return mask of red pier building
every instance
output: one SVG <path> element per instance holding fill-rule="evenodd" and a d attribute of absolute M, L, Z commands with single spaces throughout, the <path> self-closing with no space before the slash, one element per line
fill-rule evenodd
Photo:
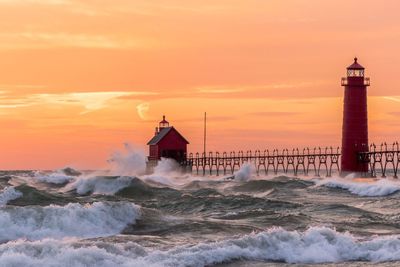
<path fill-rule="evenodd" d="M 368 163 L 362 162 L 358 159 L 358 152 L 368 152 L 368 130 L 367 107 L 367 88 L 370 84 L 369 78 L 364 78 L 365 70 L 357 61 L 355 57 L 354 63 L 347 68 L 347 77 L 343 78 L 341 83 L 344 88 L 344 105 L 343 116 L 342 139 L 342 145 L 341 170 L 343 174 L 354 172 L 357 173 L 368 173 Z"/>
<path fill-rule="evenodd" d="M 179 162 L 183 162 L 186 158 L 188 141 L 172 126 L 170 126 L 168 120 L 167 122 L 164 115 L 163 120 L 159 122 L 159 127 L 156 128 L 154 137 L 146 144 L 149 145 L 149 161 L 157 161 L 161 159 L 161 157 L 166 158 L 171 158 Z"/>

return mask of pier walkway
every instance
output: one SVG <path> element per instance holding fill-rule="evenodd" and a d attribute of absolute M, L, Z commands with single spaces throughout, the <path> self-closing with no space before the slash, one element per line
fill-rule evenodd
<path fill-rule="evenodd" d="M 258 175 L 280 174 L 312 176 L 321 177 L 329 177 L 340 173 L 340 162 L 341 152 L 339 147 L 329 147 L 321 148 L 315 148 L 272 150 L 264 150 L 228 152 L 210 152 L 206 155 L 203 153 L 191 153 L 180 163 L 188 168 L 197 175 L 226 175 L 233 174 L 240 169 L 243 164 L 247 163 L 253 165 Z M 369 172 L 363 175 L 373 177 L 390 177 L 397 178 L 400 161 L 400 151 L 398 141 L 389 145 L 385 143 L 379 145 L 371 144 L 368 152 L 358 153 L 358 161 L 369 164 Z"/>

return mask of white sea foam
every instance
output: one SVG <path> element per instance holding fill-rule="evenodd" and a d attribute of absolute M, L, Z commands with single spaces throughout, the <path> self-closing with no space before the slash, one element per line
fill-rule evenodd
<path fill-rule="evenodd" d="M 331 179 L 326 179 L 316 182 L 316 186 L 324 186 L 334 188 L 339 188 L 347 190 L 353 194 L 361 196 L 384 196 L 392 194 L 400 190 L 400 183 L 390 180 L 385 179 L 381 179 L 377 181 L 364 182 L 344 179 L 342 178 L 333 178 Z"/>
<path fill-rule="evenodd" d="M 361 241 L 349 234 L 345 233 L 339 233 L 334 230 L 326 228 L 314 227 L 303 233 L 295 231 L 291 232 L 278 228 L 273 229 L 261 233 L 248 235 L 241 238 L 218 242 L 198 245 L 190 247 L 182 247 L 166 252 L 158 252 L 150 254 L 148 258 L 152 260 L 157 258 L 157 262 L 162 262 L 166 266 L 205 266 L 238 259 L 272 261 L 278 261 L 290 263 L 319 263 L 357 261 L 388 261 L 400 259 L 400 240 L 396 237 L 377 238 L 367 241 Z"/>
<path fill-rule="evenodd" d="M 0 267 L 14 267 L 18 266 L 31 267 L 41 267 L 45 266 L 58 267 L 83 267 L 90 266 L 103 267 L 130 266 L 144 266 L 148 263 L 138 257 L 146 253 L 144 249 L 138 245 L 129 242 L 124 244 L 107 244 L 103 242 L 93 242 L 93 245 L 83 243 L 79 243 L 73 240 L 57 240 L 48 239 L 44 240 L 29 242 L 22 240 L 13 241 L 0 245 Z M 162 266 L 160 263 L 156 265 Z"/>
<path fill-rule="evenodd" d="M 33 177 L 36 181 L 45 183 L 56 184 L 64 184 L 69 182 L 75 179 L 75 177 L 67 175 L 59 171 L 56 172 L 47 174 L 44 174 L 39 172 L 35 173 L 35 174 Z"/>
<path fill-rule="evenodd" d="M 97 237 L 113 235 L 120 233 L 127 225 L 132 224 L 140 217 L 140 208 L 132 203 L 124 202 L 96 202 L 92 204 L 83 205 L 76 203 L 70 203 L 65 206 L 52 205 L 44 207 L 36 206 L 14 207 L 5 207 L 0 210 L 0 241 L 5 241 L 26 238 L 32 240 L 36 240 L 44 238 L 83 237 Z"/>
<path fill-rule="evenodd" d="M 159 160 L 157 164 L 157 165 L 154 169 L 154 174 L 163 175 L 172 173 L 176 172 L 175 173 L 179 171 L 179 165 L 175 160 L 168 158 L 161 158 L 160 162 Z"/>
<path fill-rule="evenodd" d="M 175 187 L 179 187 L 191 181 L 196 180 L 204 179 L 204 177 L 200 178 L 201 177 L 194 177 L 188 174 L 183 174 L 181 169 L 179 165 L 175 160 L 168 158 L 162 158 L 158 162 L 156 167 L 154 168 L 153 173 L 146 175 L 140 176 L 140 180 L 141 179 L 146 182 L 151 182 L 165 185 Z"/>
<path fill-rule="evenodd" d="M 146 169 L 146 158 L 145 154 L 142 150 L 135 148 L 132 144 L 124 143 L 125 151 L 117 151 L 113 153 L 108 161 L 111 165 L 111 171 L 112 175 L 127 176 L 135 176 L 144 174 Z"/>
<path fill-rule="evenodd" d="M 90 193 L 95 194 L 113 195 L 122 189 L 131 186 L 132 180 L 136 178 L 132 176 L 111 176 L 101 175 L 99 171 L 98 175 L 93 174 L 89 175 L 84 175 L 77 177 L 63 188 L 62 191 L 76 190 L 77 193 L 81 195 L 85 195 Z M 169 186 L 176 186 L 180 184 L 188 182 L 188 177 L 180 175 L 177 175 L 177 163 L 172 160 L 166 159 L 161 161 L 153 174 L 138 176 L 138 178 L 146 182 L 152 182 Z M 113 170 L 111 173 L 116 174 Z"/>
<path fill-rule="evenodd" d="M 76 190 L 77 193 L 81 195 L 85 195 L 90 193 L 97 194 L 112 195 L 124 188 L 130 185 L 133 177 L 122 176 L 118 177 L 98 176 L 87 176 L 85 177 L 79 177 L 73 182 L 69 184 L 65 187 L 64 191 Z"/>
<path fill-rule="evenodd" d="M 6 205 L 9 201 L 14 200 L 23 196 L 23 193 L 22 193 L 14 188 L 15 187 L 5 187 L 0 193 L 0 206 Z"/>
<path fill-rule="evenodd" d="M 84 243 L 79 243 L 68 241 L 47 240 L 30 242 L 15 241 L 0 245 L 0 266 L 97 266 L 101 267 L 126 266 L 205 266 L 237 260 L 272 261 L 307 264 L 318 263 L 334 263 L 354 261 L 364 261 L 379 262 L 400 260 L 400 240 L 397 236 L 379 237 L 363 241 L 347 233 L 339 233 L 332 229 L 315 227 L 303 232 L 291 232 L 278 228 L 255 234 L 251 234 L 240 238 L 210 243 L 203 243 L 192 246 L 183 246 L 168 250 L 153 250 L 145 249 L 131 242 L 120 244 L 100 242 Z"/>
<path fill-rule="evenodd" d="M 244 163 L 239 170 L 234 173 L 234 176 L 235 180 L 242 181 L 246 181 L 250 180 L 252 173 L 253 167 L 254 166 L 249 163 Z"/>

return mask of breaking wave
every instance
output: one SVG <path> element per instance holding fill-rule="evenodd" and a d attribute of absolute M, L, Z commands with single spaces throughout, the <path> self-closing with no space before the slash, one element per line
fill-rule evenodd
<path fill-rule="evenodd" d="M 124 188 L 129 186 L 134 178 L 135 177 L 121 176 L 117 177 L 113 176 L 89 176 L 87 177 L 79 177 L 74 181 L 67 185 L 66 190 L 76 190 L 77 193 L 81 195 L 85 195 L 90 193 L 97 194 L 112 195 Z"/>
<path fill-rule="evenodd" d="M 249 163 L 244 163 L 239 170 L 234 173 L 234 176 L 235 180 L 241 181 L 244 182 L 250 180 L 252 173 L 252 167 L 254 166 Z"/>
<path fill-rule="evenodd" d="M 163 253 L 162 252 L 154 253 L 153 258 L 163 259 L 167 266 L 204 266 L 241 259 L 261 261 L 276 261 L 290 263 L 334 263 L 350 261 L 375 261 L 373 262 L 399 260 L 400 258 L 400 240 L 396 237 L 376 238 L 366 241 L 360 241 L 355 237 L 347 233 L 340 233 L 328 228 L 313 227 L 303 233 L 295 231 L 290 232 L 279 228 L 274 228 L 268 231 L 255 234 L 248 235 L 241 238 L 207 244 L 201 244 L 187 248 L 179 248 Z"/>
<path fill-rule="evenodd" d="M 111 165 L 111 170 L 114 175 L 123 176 L 135 176 L 140 175 L 145 173 L 146 169 L 146 157 L 144 152 L 132 145 L 128 143 L 125 143 L 124 146 L 125 149 L 122 151 L 117 151 L 113 153 L 108 161 Z"/>
<path fill-rule="evenodd" d="M 33 177 L 36 181 L 46 183 L 61 185 L 61 184 L 65 184 L 75 179 L 73 178 L 75 177 L 67 175 L 63 173 L 58 172 L 47 174 L 42 174 L 38 172 L 39 173 L 35 173 L 34 177 Z"/>
<path fill-rule="evenodd" d="M 82 173 L 70 167 L 66 167 L 66 168 L 61 169 L 51 173 L 45 173 L 38 171 L 34 172 L 33 178 L 34 180 L 39 182 L 52 184 L 61 185 L 65 184 L 75 179 L 75 177 L 82 175 Z"/>
<path fill-rule="evenodd" d="M 355 261 L 363 261 L 380 262 L 400 260 L 400 241 L 397 236 L 377 237 L 367 240 L 361 240 L 347 233 L 339 233 L 332 229 L 315 227 L 303 232 L 294 231 L 290 232 L 277 228 L 256 234 L 251 234 L 240 238 L 210 243 L 202 243 L 192 246 L 183 246 L 163 251 L 146 249 L 132 242 L 120 244 L 114 244 L 99 242 L 89 244 L 81 243 L 70 243 L 66 241 L 48 240 L 29 242 L 16 241 L 0 245 L 0 261 L 3 266 L 97 266 L 105 267 L 114 266 L 206 266 L 222 263 L 232 262 L 236 260 L 270 261 L 279 262 L 308 264 L 319 263 L 335 263 Z"/>
<path fill-rule="evenodd" d="M 94 202 L 96 203 L 84 205 L 76 203 L 70 203 L 65 206 L 52 205 L 44 207 L 36 206 L 14 207 L 5 207 L 0 210 L 0 223 L 2 226 L 0 230 L 0 241 L 3 242 L 22 238 L 26 238 L 30 240 L 36 240 L 46 238 L 80 237 L 84 238 L 93 237 L 99 237 L 119 234 L 127 225 L 134 224 L 140 215 L 140 210 L 138 206 L 127 202 Z"/>
<path fill-rule="evenodd" d="M 5 187 L 0 194 L 0 206 L 6 205 L 9 201 L 14 200 L 23 196 L 23 193 L 22 193 L 14 188 L 15 187 Z"/>
<path fill-rule="evenodd" d="M 361 196 L 369 196 L 373 197 L 380 196 L 386 196 L 394 193 L 400 191 L 400 183 L 388 180 L 382 179 L 377 181 L 365 182 L 352 181 L 336 178 L 338 179 L 328 179 L 317 182 L 317 186 L 323 186 L 333 188 L 339 188 L 347 190 L 353 194 Z"/>

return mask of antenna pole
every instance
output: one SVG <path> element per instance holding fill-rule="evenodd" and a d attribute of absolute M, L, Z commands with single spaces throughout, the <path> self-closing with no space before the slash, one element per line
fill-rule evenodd
<path fill-rule="evenodd" d="M 206 130 L 207 116 L 206 111 L 204 114 L 204 157 L 206 157 L 206 134 L 207 134 Z"/>

